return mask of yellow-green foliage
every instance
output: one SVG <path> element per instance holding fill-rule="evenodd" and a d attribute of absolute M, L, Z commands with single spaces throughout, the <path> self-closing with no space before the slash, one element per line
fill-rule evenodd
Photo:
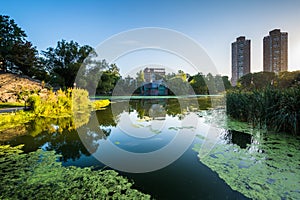
<path fill-rule="evenodd" d="M 74 90 L 73 88 L 71 92 L 72 94 L 73 112 L 82 111 L 84 111 L 90 109 L 90 101 L 88 97 L 88 91 L 83 89 L 75 88 Z"/>
<path fill-rule="evenodd" d="M 93 110 L 101 110 L 105 108 L 103 107 L 107 107 L 110 103 L 110 101 L 108 100 L 97 100 L 92 102 L 92 106 Z"/>
<path fill-rule="evenodd" d="M 27 102 L 30 108 L 32 109 L 33 113 L 39 116 L 52 117 L 71 117 L 73 112 L 84 111 L 88 110 L 90 106 L 90 101 L 88 97 L 88 91 L 81 89 L 69 89 L 65 91 L 59 90 L 55 92 L 50 91 L 47 96 L 43 97 L 39 96 L 35 94 L 30 96 Z"/>
<path fill-rule="evenodd" d="M 83 125 L 88 123 L 90 115 L 91 110 L 98 110 L 102 109 L 110 104 L 109 100 L 101 100 L 91 103 L 88 96 L 88 92 L 85 90 L 76 88 L 74 89 L 69 89 L 65 91 L 59 90 L 55 92 L 50 91 L 46 96 L 41 96 L 34 94 L 29 97 L 26 104 L 30 107 L 31 111 L 27 112 L 21 111 L 14 113 L 10 113 L 0 114 L 0 131 L 3 130 L 21 125 L 30 121 L 35 117 L 56 118 L 73 118 L 69 120 L 72 125 L 71 128 L 77 128 Z M 47 125 L 42 125 L 38 127 L 44 127 L 43 130 L 50 130 L 54 128 Z M 34 132 L 40 132 L 38 130 Z"/>
<path fill-rule="evenodd" d="M 19 111 L 15 113 L 4 113 L 0 114 L 0 131 L 10 128 L 12 128 L 23 124 L 28 122 L 32 119 L 34 115 L 31 113 L 29 112 Z"/>

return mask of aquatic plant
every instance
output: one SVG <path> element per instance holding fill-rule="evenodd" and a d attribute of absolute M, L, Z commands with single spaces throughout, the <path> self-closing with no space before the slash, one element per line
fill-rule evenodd
<path fill-rule="evenodd" d="M 300 139 L 286 134 L 268 134 L 264 135 L 260 134 L 253 134 L 260 136 L 254 138 L 254 142 L 245 149 L 240 148 L 238 145 L 219 143 L 210 151 L 208 155 L 201 157 L 200 154 L 202 146 L 198 144 L 193 149 L 197 152 L 199 152 L 199 160 L 217 173 L 231 188 L 240 192 L 249 198 L 262 200 L 267 199 L 300 199 L 300 169 L 299 162 L 300 164 L 299 143 Z"/>
<path fill-rule="evenodd" d="M 58 156 L 52 151 L 45 152 L 40 150 L 27 154 L 22 154 L 21 146 L 15 147 L 11 147 L 7 145 L 0 147 L 0 198 L 3 199 L 150 199 L 150 195 L 147 195 L 132 188 L 133 184 L 113 170 L 96 171 L 91 168 L 63 167 L 60 162 L 56 162 Z"/>
<path fill-rule="evenodd" d="M 231 91 L 226 94 L 226 102 L 227 114 L 231 117 L 243 121 L 250 122 L 255 127 L 266 128 L 269 130 L 282 131 L 295 134 L 300 134 L 300 87 L 294 87 L 283 90 L 268 87 L 262 90 L 244 91 L 237 90 Z"/>

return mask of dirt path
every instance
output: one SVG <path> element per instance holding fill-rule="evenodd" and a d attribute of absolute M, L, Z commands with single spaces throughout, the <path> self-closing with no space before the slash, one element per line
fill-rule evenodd
<path fill-rule="evenodd" d="M 0 113 L 17 112 L 15 111 L 23 110 L 26 108 L 24 107 L 13 107 L 11 108 L 4 108 L 0 109 Z"/>

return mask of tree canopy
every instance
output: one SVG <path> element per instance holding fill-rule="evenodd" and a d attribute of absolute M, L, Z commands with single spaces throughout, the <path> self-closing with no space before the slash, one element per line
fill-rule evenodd
<path fill-rule="evenodd" d="M 73 87 L 74 82 L 78 71 L 84 60 L 93 50 L 93 48 L 87 45 L 81 46 L 76 42 L 73 41 L 67 42 L 64 40 L 58 42 L 56 48 L 50 47 L 45 51 L 42 52 L 45 58 L 43 61 L 47 71 L 49 71 L 52 78 L 49 84 L 57 85 L 63 87 Z"/>
<path fill-rule="evenodd" d="M 114 64 L 107 63 L 105 60 L 98 60 L 95 52 L 93 48 L 87 45 L 80 46 L 77 42 L 64 40 L 58 41 L 56 47 L 50 47 L 38 54 L 38 52 L 31 42 L 27 41 L 27 34 L 8 16 L 0 15 L 0 70 L 8 72 L 24 74 L 36 79 L 43 80 L 56 88 L 66 88 L 74 86 L 76 76 L 80 75 L 80 79 L 76 81 L 77 87 L 86 88 L 90 93 L 105 94 L 109 94 L 114 90 L 117 85 L 121 93 L 127 93 L 134 91 L 139 94 L 140 87 L 144 82 L 144 75 L 143 71 L 139 71 L 135 77 L 121 77 L 118 67 Z M 188 94 L 192 93 L 199 94 L 215 94 L 221 92 L 225 89 L 229 89 L 231 86 L 227 76 L 207 74 L 206 76 L 199 73 L 193 76 L 187 74 L 181 70 L 177 70 L 179 72 L 156 77 L 162 79 L 166 82 L 171 94 Z M 281 74 L 289 80 L 290 74 Z M 286 81 L 281 81 L 280 84 L 287 84 Z"/>
<path fill-rule="evenodd" d="M 27 36 L 24 30 L 21 29 L 15 22 L 15 21 L 8 16 L 0 15 L 0 70 L 11 72 L 15 72 L 22 73 L 30 76 L 32 71 L 29 69 L 34 65 L 37 60 L 37 50 L 33 46 L 31 42 L 27 41 Z"/>

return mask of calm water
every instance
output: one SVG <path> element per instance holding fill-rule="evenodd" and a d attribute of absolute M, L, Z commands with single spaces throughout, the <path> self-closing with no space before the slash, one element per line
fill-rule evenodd
<path fill-rule="evenodd" d="M 62 156 L 60 161 L 66 166 L 92 167 L 96 169 L 111 169 L 106 164 L 105 158 L 112 160 L 112 167 L 118 169 L 121 174 L 134 181 L 136 188 L 158 199 L 248 199 L 241 192 L 245 193 L 243 187 L 250 191 L 246 196 L 255 197 L 253 191 L 260 193 L 259 189 L 253 189 L 251 184 L 248 188 L 246 181 L 239 183 L 241 188 L 236 188 L 237 178 L 232 180 L 223 177 L 221 169 L 234 168 L 229 161 L 220 160 L 220 151 L 227 152 L 229 147 L 233 148 L 232 152 L 247 152 L 248 156 L 252 151 L 262 156 L 264 147 L 256 145 L 261 144 L 255 136 L 243 132 L 217 128 L 218 121 L 213 119 L 225 114 L 222 110 L 215 111 L 205 110 L 211 106 L 210 98 L 202 98 L 195 99 L 150 99 L 112 100 L 112 104 L 106 109 L 84 116 L 80 116 L 78 120 L 66 119 L 55 120 L 47 119 L 38 119 L 26 125 L 25 129 L 27 133 L 1 142 L 12 145 L 25 144 L 24 151 L 29 152 L 41 148 L 45 150 L 54 150 Z M 130 171 L 132 166 L 143 168 L 143 163 L 138 163 L 126 156 L 128 152 L 145 156 L 144 161 L 148 162 L 147 157 L 148 153 L 159 151 L 170 145 L 168 153 L 162 153 L 149 161 L 149 167 L 153 165 L 159 169 L 153 171 L 148 169 L 149 172 L 137 173 Z M 294 170 L 295 174 L 299 173 L 300 163 L 299 154 L 295 153 L 294 158 L 296 162 Z M 172 160 L 178 150 L 182 152 L 175 161 L 164 165 L 164 161 Z M 243 165 L 237 169 L 245 170 L 251 169 L 252 164 L 247 163 Z M 178 143 L 171 143 L 184 134 L 192 140 L 180 139 Z M 78 130 L 71 130 L 70 126 L 75 124 L 80 124 Z M 227 170 L 226 176 L 231 177 L 235 176 L 233 172 Z M 296 187 L 292 197 L 297 196 L 299 192 Z M 120 170 L 129 165 L 129 170 Z M 270 185 L 275 184 L 272 178 Z M 119 152 L 125 152 L 124 157 Z M 295 146 L 300 143 L 298 139 Z M 250 174 L 251 178 L 256 175 Z M 222 154 L 226 159 L 227 155 Z M 238 156 L 236 160 L 241 160 Z M 104 163 L 99 161 L 99 157 Z"/>

